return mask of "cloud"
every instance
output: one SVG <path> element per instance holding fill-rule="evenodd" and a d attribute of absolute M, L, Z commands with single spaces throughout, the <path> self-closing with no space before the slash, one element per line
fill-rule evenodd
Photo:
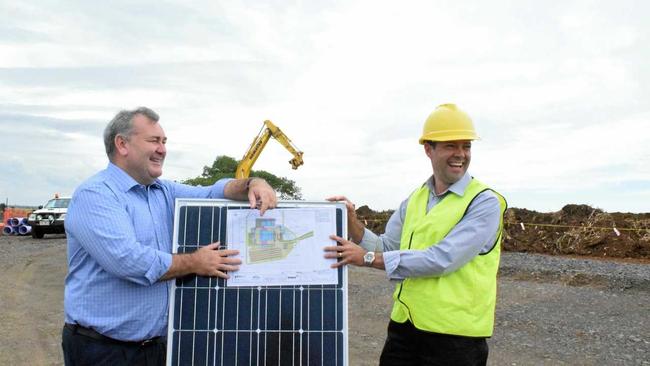
<path fill-rule="evenodd" d="M 100 137 L 103 126 L 94 121 L 69 120 L 24 114 L 9 114 L 1 113 L 0 118 L 0 131 L 2 131 L 2 154 L 0 154 L 0 192 L 14 204 L 33 205 L 41 204 L 55 193 L 71 194 L 76 186 L 92 172 L 104 166 L 103 144 Z"/>
<path fill-rule="evenodd" d="M 295 180 L 309 200 L 341 193 L 377 209 L 393 208 L 432 172 L 417 140 L 426 117 L 437 104 L 455 102 L 473 117 L 482 140 L 475 143 L 471 172 L 501 191 L 514 206 L 551 211 L 579 199 L 604 208 L 644 210 L 634 195 L 647 196 L 649 148 L 645 144 L 650 114 L 648 25 L 643 15 L 650 10 L 645 2 L 600 3 L 596 8 L 591 2 L 495 2 L 411 1 L 401 4 L 357 0 L 349 1 L 292 3 L 274 2 L 120 2 L 108 4 L 81 2 L 0 3 L 0 120 L 2 152 L 0 170 L 12 173 L 0 178 L 0 192 L 23 204 L 40 203 L 62 187 L 68 189 L 106 164 L 100 135 L 104 126 L 119 109 L 146 105 L 158 111 L 169 138 L 165 177 L 178 180 L 196 176 L 220 154 L 240 158 L 266 118 L 275 121 L 304 153 L 305 165 L 294 172 L 286 161 L 291 157 L 278 143 L 271 140 L 255 166 Z M 10 188 L 24 181 L 30 192 Z"/>

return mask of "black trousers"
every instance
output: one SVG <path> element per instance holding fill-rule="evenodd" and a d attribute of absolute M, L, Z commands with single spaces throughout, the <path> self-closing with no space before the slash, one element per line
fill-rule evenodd
<path fill-rule="evenodd" d="M 138 344 L 134 342 L 122 342 L 98 339 L 80 333 L 69 326 L 64 326 L 62 334 L 62 344 L 65 366 L 80 366 L 91 365 L 98 366 L 102 365 L 111 366 L 141 365 L 152 366 L 165 365 L 166 357 L 166 348 L 165 339 L 161 338 L 154 341 L 143 344 Z"/>
<path fill-rule="evenodd" d="M 391 320 L 388 326 L 387 338 L 380 359 L 380 366 L 406 366 L 410 365 L 417 366 L 473 366 L 486 365 L 488 356 L 488 346 L 485 338 L 475 338 L 426 332 L 415 328 L 411 322 L 398 323 Z"/>

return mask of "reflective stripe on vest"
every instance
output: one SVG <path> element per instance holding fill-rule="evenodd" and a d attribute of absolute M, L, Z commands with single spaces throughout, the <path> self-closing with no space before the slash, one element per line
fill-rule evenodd
<path fill-rule="evenodd" d="M 454 272 L 441 277 L 428 277 L 408 278 L 396 287 L 393 297 L 395 301 L 391 315 L 392 320 L 402 323 L 408 319 L 419 329 L 431 332 L 476 337 L 490 337 L 493 331 L 497 281 L 496 276 L 499 264 L 501 235 L 503 226 L 503 215 L 507 206 L 504 198 L 496 192 L 492 191 L 499 200 L 501 208 L 501 216 L 495 245 L 490 252 L 479 255 Z M 411 195 L 408 203 L 402 232 L 400 250 L 425 250 L 432 245 L 437 245 L 456 225 L 463 217 L 474 198 L 489 188 L 479 181 L 472 178 L 462 197 L 450 192 L 427 213 L 427 204 L 430 192 L 426 184 Z"/>

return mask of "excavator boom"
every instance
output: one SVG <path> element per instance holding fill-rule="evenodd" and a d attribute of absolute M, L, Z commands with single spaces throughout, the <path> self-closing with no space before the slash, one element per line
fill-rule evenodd
<path fill-rule="evenodd" d="M 304 163 L 302 158 L 303 152 L 298 150 L 288 137 L 274 124 L 270 120 L 266 120 L 258 135 L 254 139 L 249 148 L 244 155 L 237 168 L 235 175 L 236 178 L 245 178 L 249 177 L 253 165 L 260 155 L 268 141 L 272 137 L 282 144 L 294 157 L 289 162 L 294 170 Z"/>

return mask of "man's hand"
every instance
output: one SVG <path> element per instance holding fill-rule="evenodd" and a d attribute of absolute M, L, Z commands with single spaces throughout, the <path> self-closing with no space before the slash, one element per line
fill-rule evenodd
<path fill-rule="evenodd" d="M 257 208 L 260 210 L 260 214 L 263 215 L 266 210 L 269 209 L 275 208 L 277 204 L 277 199 L 275 191 L 273 189 L 264 179 L 255 177 L 256 178 L 240 179 L 235 179 L 228 182 L 224 188 L 224 196 L 229 199 L 241 201 L 248 200 L 252 209 Z"/>
<path fill-rule="evenodd" d="M 258 178 L 252 178 L 249 184 L 248 193 L 248 198 L 251 208 L 258 208 L 260 211 L 260 215 L 264 215 L 265 210 L 275 208 L 277 204 L 277 198 L 274 190 L 264 179 Z"/>
<path fill-rule="evenodd" d="M 367 251 L 362 247 L 350 241 L 335 235 L 331 235 L 330 239 L 337 241 L 340 245 L 324 247 L 325 253 L 325 258 L 339 258 L 339 261 L 331 266 L 333 268 L 337 268 L 347 264 L 352 264 L 358 266 L 364 266 L 364 261 L 363 256 Z"/>
<path fill-rule="evenodd" d="M 356 208 L 354 203 L 350 201 L 347 197 L 340 195 L 336 195 L 338 196 L 334 196 L 326 198 L 327 201 L 334 202 L 344 202 L 346 206 L 348 217 L 348 218 L 352 218 L 357 219 L 355 208 Z"/>
<path fill-rule="evenodd" d="M 357 217 L 355 208 L 355 204 L 346 197 L 341 195 L 329 197 L 325 200 L 332 202 L 344 202 L 346 207 L 348 222 L 348 230 L 350 238 L 356 243 L 360 243 L 363 237 L 364 231 L 365 226 L 359 221 Z"/>
<path fill-rule="evenodd" d="M 240 253 L 238 250 L 219 250 L 220 243 L 216 242 L 200 248 L 194 252 L 189 254 L 174 254 L 172 257 L 172 264 L 169 270 L 159 280 L 167 280 L 191 274 L 195 274 L 203 276 L 219 277 L 227 279 L 230 277 L 224 272 L 229 271 L 237 271 L 241 263 L 241 259 L 229 257 Z"/>
<path fill-rule="evenodd" d="M 192 258 L 193 273 L 203 276 L 219 277 L 227 279 L 229 276 L 225 272 L 237 271 L 241 263 L 241 259 L 229 257 L 240 253 L 238 250 L 226 249 L 219 250 L 220 243 L 216 242 L 200 248 L 193 253 L 189 254 Z"/>

